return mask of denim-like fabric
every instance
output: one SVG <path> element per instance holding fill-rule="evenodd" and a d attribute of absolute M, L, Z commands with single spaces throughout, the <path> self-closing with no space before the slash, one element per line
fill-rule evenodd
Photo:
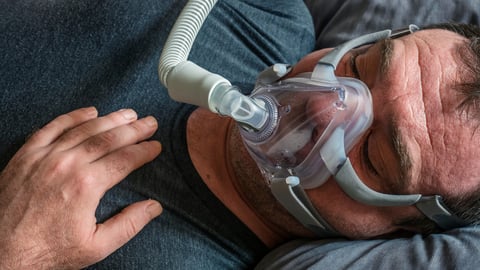
<path fill-rule="evenodd" d="M 149 198 L 157 199 L 163 204 L 164 213 L 150 224 L 133 240 L 92 269 L 234 269 L 251 268 L 257 260 L 267 252 L 266 247 L 230 212 L 219 202 L 203 183 L 192 166 L 186 147 L 185 134 L 186 120 L 194 107 L 171 101 L 157 78 L 157 65 L 163 44 L 185 1 L 161 0 L 66 0 L 62 1 L 28 0 L 0 0 L 0 113 L 1 117 L 0 140 L 0 169 L 4 166 L 33 130 L 38 129 L 58 115 L 80 107 L 95 105 L 102 115 L 121 108 L 132 107 L 141 117 L 152 113 L 159 122 L 159 129 L 153 137 L 163 143 L 163 152 L 156 160 L 136 171 L 106 194 L 97 212 L 99 221 L 104 220 L 132 202 Z M 313 48 L 315 40 L 310 16 L 301 0 L 264 1 L 250 0 L 220 0 L 207 20 L 193 48 L 190 59 L 209 70 L 221 74 L 246 91 L 250 91 L 257 73 L 267 66 L 276 62 L 293 63 Z"/>

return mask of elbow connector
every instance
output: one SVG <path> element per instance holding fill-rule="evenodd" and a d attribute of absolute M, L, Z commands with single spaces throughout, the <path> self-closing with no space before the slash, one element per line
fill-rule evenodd
<path fill-rule="evenodd" d="M 269 117 L 268 111 L 265 107 L 265 103 L 261 100 L 254 99 L 244 95 L 239 91 L 237 87 L 226 84 L 218 84 L 213 91 L 209 100 L 209 105 L 217 111 L 219 114 L 232 117 L 236 121 L 241 124 L 245 125 L 249 128 L 256 130 L 260 130 L 266 123 Z"/>
<path fill-rule="evenodd" d="M 236 121 L 251 129 L 257 130 L 261 129 L 269 117 L 269 114 L 263 101 L 254 99 L 244 95 L 239 91 L 237 87 L 232 86 L 229 81 L 218 75 L 210 72 L 189 61 L 185 61 L 172 68 L 168 75 L 168 90 L 170 95 L 174 100 L 191 104 L 206 108 L 215 113 L 222 115 L 231 117 Z"/>

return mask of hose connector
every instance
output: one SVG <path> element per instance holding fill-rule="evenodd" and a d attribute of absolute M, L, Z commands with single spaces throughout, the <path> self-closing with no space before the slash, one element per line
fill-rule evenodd
<path fill-rule="evenodd" d="M 251 129 L 260 130 L 265 124 L 269 118 L 269 113 L 265 106 L 264 102 L 262 100 L 249 97 L 242 94 L 237 87 L 226 84 L 218 84 L 216 88 L 213 90 L 209 100 L 210 109 L 215 111 L 222 115 L 231 117 L 237 122 Z"/>

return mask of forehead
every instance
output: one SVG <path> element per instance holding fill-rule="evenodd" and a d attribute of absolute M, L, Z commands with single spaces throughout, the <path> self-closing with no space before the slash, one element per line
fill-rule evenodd
<path fill-rule="evenodd" d="M 383 94 L 376 95 L 378 101 L 382 100 L 391 110 L 384 108 L 385 112 L 389 114 L 407 148 L 412 161 L 410 189 L 429 194 L 437 193 L 444 194 L 461 192 L 476 184 L 476 168 L 479 164 L 471 161 L 480 154 L 478 147 L 471 147 L 479 142 L 478 137 L 465 115 L 458 108 L 464 97 L 457 91 L 456 86 L 465 77 L 462 72 L 463 66 L 460 56 L 461 48 L 465 48 L 465 39 L 459 35 L 445 30 L 424 30 L 399 39 L 392 42 L 393 49 L 387 73 L 376 81 L 384 83 L 372 90 L 373 94 L 379 87 Z"/>

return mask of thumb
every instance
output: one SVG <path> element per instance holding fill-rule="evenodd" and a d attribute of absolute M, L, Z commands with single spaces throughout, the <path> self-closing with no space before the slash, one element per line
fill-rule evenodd
<path fill-rule="evenodd" d="M 124 209 L 118 214 L 109 219 L 102 224 L 98 224 L 93 241 L 93 246 L 95 247 L 97 255 L 105 257 L 112 253 L 130 240 L 148 223 L 153 219 L 161 214 L 162 210 L 160 203 L 154 200 L 147 200 L 132 204 Z"/>

